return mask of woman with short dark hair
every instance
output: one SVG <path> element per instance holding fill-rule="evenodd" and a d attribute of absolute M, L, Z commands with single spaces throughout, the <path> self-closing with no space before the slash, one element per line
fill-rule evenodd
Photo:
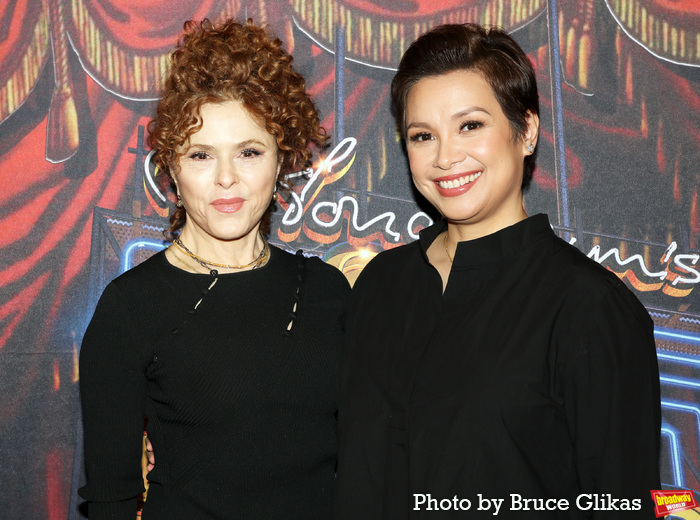
<path fill-rule="evenodd" d="M 419 241 L 381 253 L 363 270 L 354 287 L 348 312 L 339 423 L 340 447 L 334 518 L 341 520 L 499 517 L 523 519 L 560 518 L 655 518 L 649 491 L 659 488 L 660 401 L 658 372 L 652 322 L 646 311 L 620 279 L 554 235 L 546 215 L 528 216 L 523 205 L 523 189 L 532 175 L 539 134 L 539 114 L 534 70 L 526 55 L 508 34 L 474 25 L 448 25 L 431 30 L 407 48 L 391 86 L 397 125 L 404 139 L 415 187 L 445 217 L 420 233 Z"/>

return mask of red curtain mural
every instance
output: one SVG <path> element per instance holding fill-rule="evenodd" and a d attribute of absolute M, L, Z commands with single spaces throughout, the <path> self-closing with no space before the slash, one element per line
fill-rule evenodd
<path fill-rule="evenodd" d="M 700 280 L 700 4 L 690 0 L 281 0 L 201 0 L 6 0 L 0 4 L 0 376 L 0 516 L 10 518 L 81 518 L 76 491 L 81 482 L 80 425 L 77 360 L 81 338 L 100 292 L 111 279 L 162 247 L 162 232 L 174 200 L 155 183 L 145 131 L 159 91 L 168 54 L 187 19 L 246 17 L 268 24 L 288 44 L 334 140 L 325 160 L 298 182 L 290 200 L 279 199 L 270 242 L 289 250 L 303 249 L 340 268 L 352 282 L 376 252 L 410 242 L 435 216 L 412 191 L 406 162 L 389 113 L 389 82 L 403 50 L 417 35 L 438 24 L 470 21 L 502 27 L 512 33 L 534 62 L 541 93 L 542 127 L 537 170 L 526 198 L 528 213 L 547 212 L 558 233 L 622 278 L 644 303 L 655 321 L 663 400 L 662 479 L 664 486 L 700 490 L 700 302 L 696 289 Z"/>

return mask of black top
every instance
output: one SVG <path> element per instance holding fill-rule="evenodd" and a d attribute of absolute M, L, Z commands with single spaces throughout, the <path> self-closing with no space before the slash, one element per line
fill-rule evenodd
<path fill-rule="evenodd" d="M 329 517 L 336 460 L 336 420 L 343 313 L 350 286 L 340 272 L 316 258 L 307 259 L 273 248 L 269 264 L 256 270 L 220 275 L 216 285 L 207 290 L 214 278 L 179 270 L 160 253 L 114 280 L 104 291 L 83 341 L 80 359 L 87 483 L 79 494 L 89 501 L 90 519 L 135 519 L 137 494 L 143 490 L 140 462 L 144 416 L 148 417 L 147 431 L 156 455 L 156 468 L 148 475 L 150 487 L 142 519 L 321 519 Z"/>
<path fill-rule="evenodd" d="M 379 254 L 360 274 L 349 303 L 340 408 L 340 447 L 335 518 L 349 520 L 494 517 L 494 509 L 479 511 L 479 493 L 482 499 L 504 499 L 498 516 L 504 518 L 578 518 L 585 513 L 597 518 L 626 518 L 619 510 L 603 511 L 601 502 L 588 508 L 585 496 L 576 507 L 577 496 L 587 493 L 629 500 L 630 518 L 654 518 L 650 489 L 659 489 L 660 402 L 659 378 L 651 320 L 643 306 L 616 276 L 555 236 L 545 215 L 537 215 L 487 237 L 459 243 L 444 295 L 441 276 L 429 262 L 425 251 L 446 226 L 444 220 L 424 230 L 417 242 Z M 511 493 L 526 498 L 568 499 L 568 511 L 515 510 Z"/>

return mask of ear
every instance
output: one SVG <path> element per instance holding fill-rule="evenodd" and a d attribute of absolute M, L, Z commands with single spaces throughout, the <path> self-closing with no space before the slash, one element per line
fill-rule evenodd
<path fill-rule="evenodd" d="M 527 155 L 531 154 L 527 147 L 532 146 L 532 150 L 537 144 L 539 133 L 539 117 L 528 110 L 526 117 L 526 130 L 523 137 L 523 146 Z"/>
<path fill-rule="evenodd" d="M 277 167 L 276 172 L 275 182 L 275 186 L 277 186 L 277 183 L 280 178 L 280 174 L 283 162 L 283 158 L 284 158 L 283 154 L 278 151 Z"/>

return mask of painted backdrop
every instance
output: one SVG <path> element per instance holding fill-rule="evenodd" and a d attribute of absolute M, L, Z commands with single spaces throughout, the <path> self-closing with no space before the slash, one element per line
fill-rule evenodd
<path fill-rule="evenodd" d="M 526 200 L 529 213 L 547 212 L 558 234 L 623 278 L 647 307 L 655 322 L 663 401 L 662 480 L 665 486 L 700 490 L 700 200 L 700 3 L 692 0 L 131 0 L 3 0 L 0 7 L 0 518 L 79 519 L 81 466 L 77 359 L 81 338 L 101 290 L 115 276 L 162 248 L 161 232 L 173 207 L 173 197 L 158 190 L 144 130 L 154 109 L 168 53 L 187 19 L 246 17 L 268 24 L 287 43 L 334 140 L 324 162 L 298 176 L 296 193 L 288 200 L 279 199 L 270 240 L 276 245 L 317 255 L 342 270 L 352 282 L 376 252 L 409 242 L 435 217 L 411 189 L 407 165 L 388 110 L 390 80 L 403 50 L 419 34 L 440 23 L 472 21 L 505 28 L 518 40 L 534 62 L 541 91 L 542 123 L 538 166 Z"/>

